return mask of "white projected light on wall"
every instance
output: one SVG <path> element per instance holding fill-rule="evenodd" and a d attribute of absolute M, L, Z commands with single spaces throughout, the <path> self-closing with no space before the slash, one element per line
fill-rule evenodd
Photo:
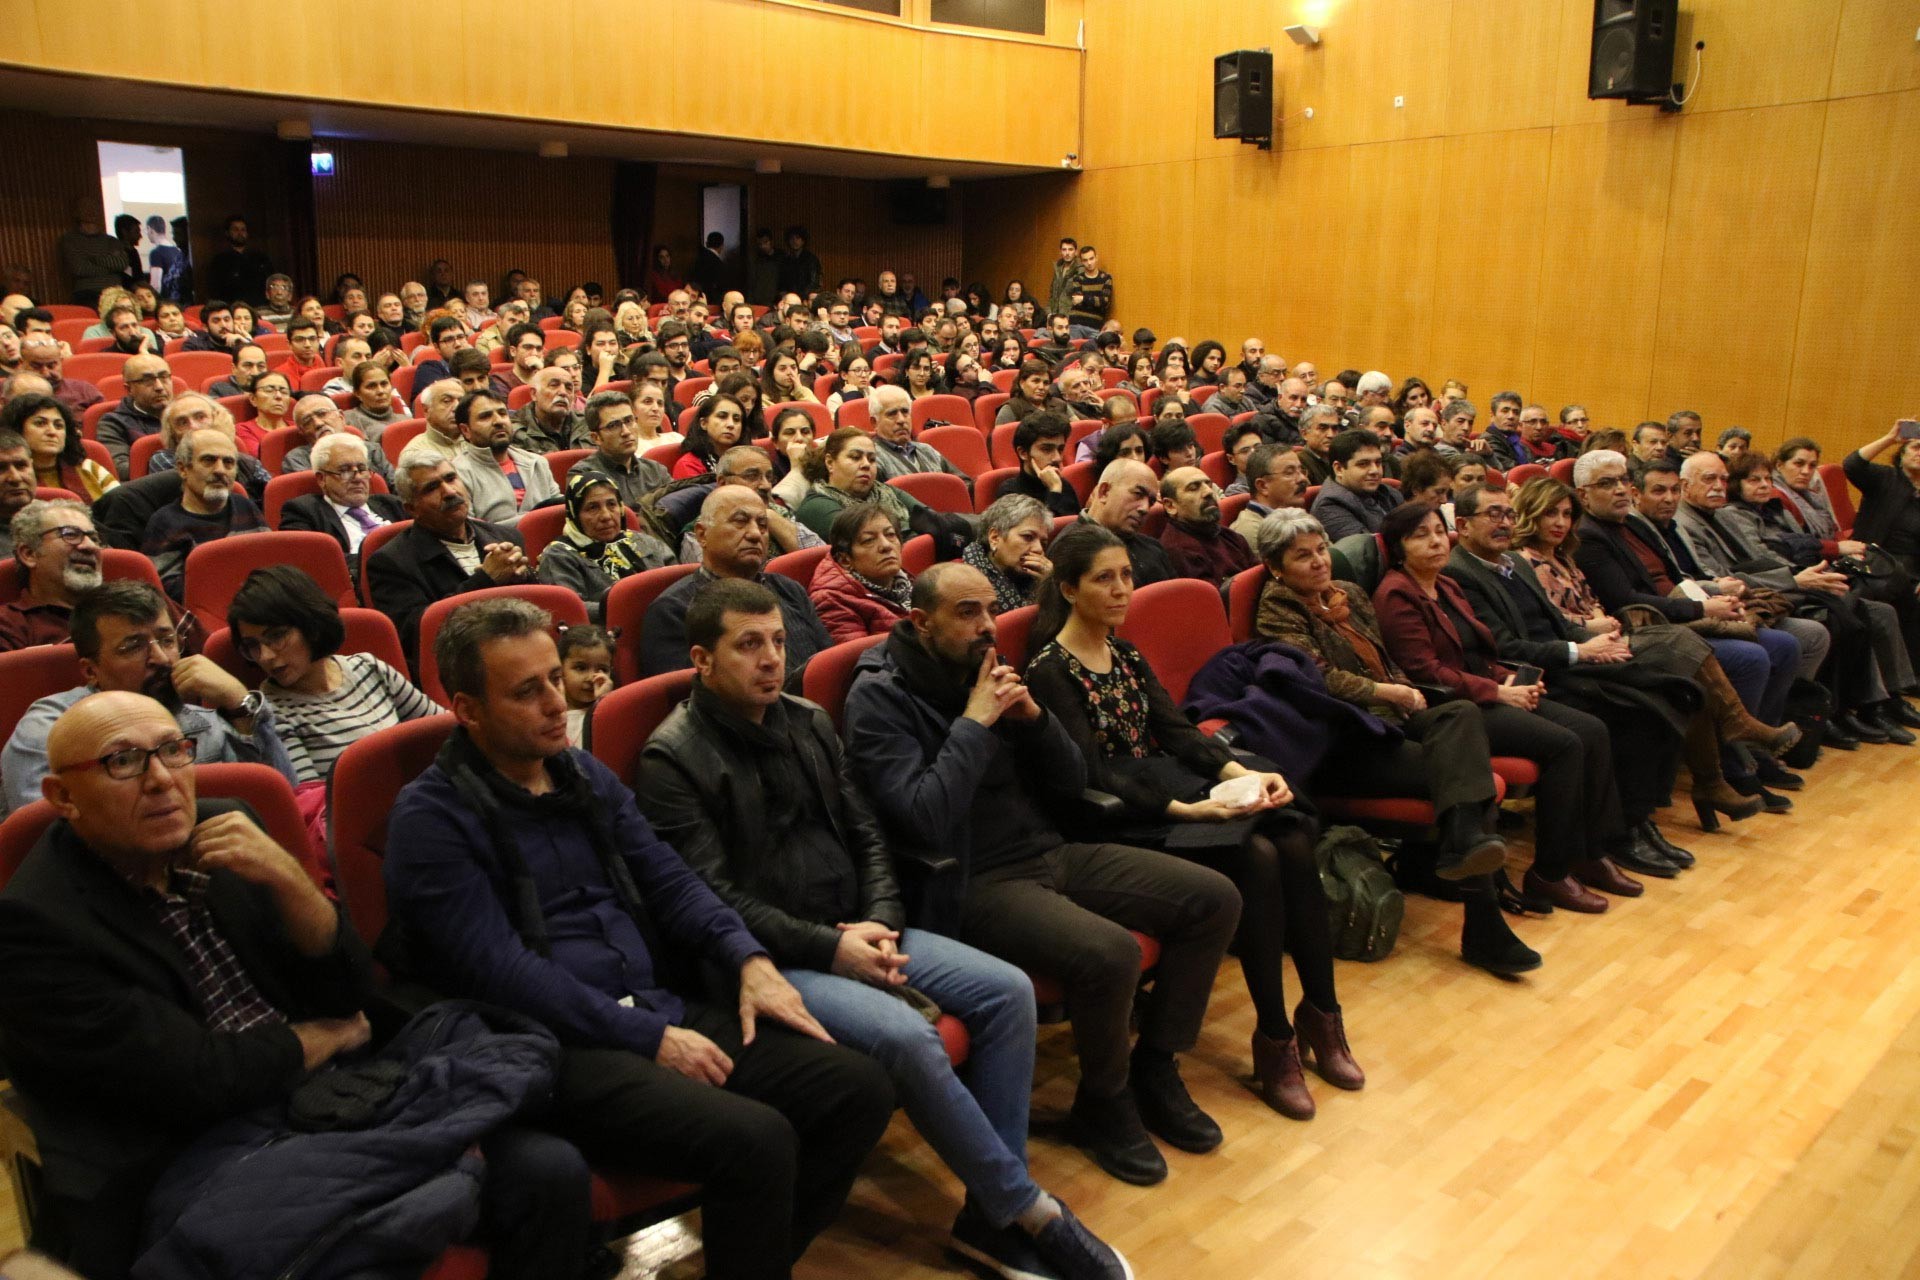
<path fill-rule="evenodd" d="M 117 235 L 116 220 L 127 216 L 139 225 L 139 234 L 134 244 L 150 282 L 161 297 L 184 302 L 190 300 L 191 280 L 186 239 L 187 218 L 183 155 L 179 148 L 101 141 L 98 146 L 105 225 Z"/>

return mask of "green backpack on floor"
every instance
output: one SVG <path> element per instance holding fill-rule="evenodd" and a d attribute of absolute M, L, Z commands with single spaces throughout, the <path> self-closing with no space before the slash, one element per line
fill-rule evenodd
<path fill-rule="evenodd" d="M 1334 955 L 1340 959 L 1374 961 L 1387 957 L 1394 948 L 1405 908 L 1405 898 L 1384 864 L 1378 844 L 1366 831 L 1354 826 L 1334 826 L 1323 833 L 1316 849 L 1316 860 L 1331 914 Z"/>

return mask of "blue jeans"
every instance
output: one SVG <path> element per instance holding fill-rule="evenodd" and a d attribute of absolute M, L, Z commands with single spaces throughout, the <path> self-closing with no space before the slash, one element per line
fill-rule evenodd
<path fill-rule="evenodd" d="M 912 928 L 902 931 L 898 948 L 910 958 L 904 971 L 911 985 L 965 1025 L 971 1039 L 964 1084 L 951 1065 L 938 1032 L 913 1008 L 896 996 L 856 980 L 814 970 L 783 969 L 815 1017 L 840 1043 L 870 1054 L 888 1073 L 910 1119 L 995 1226 L 1006 1226 L 1031 1205 L 1040 1192 L 1027 1170 L 1025 1149 L 1035 1050 L 1036 1014 L 1031 982 L 1022 971 L 979 950 L 936 934 Z"/>

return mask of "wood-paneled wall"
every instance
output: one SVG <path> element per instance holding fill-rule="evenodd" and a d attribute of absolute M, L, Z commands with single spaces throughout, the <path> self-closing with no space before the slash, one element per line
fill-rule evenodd
<path fill-rule="evenodd" d="M 1024 165 L 1054 165 L 1077 148 L 1079 52 L 1065 44 L 1030 37 L 1001 39 L 878 21 L 854 11 L 751 0 L 640 0 L 617 6 L 570 2 L 521 12 L 432 0 L 395 0 L 356 18 L 331 5 L 300 5 L 239 17 L 224 5 L 172 0 L 137 22 L 115 0 L 12 0 L 0 25 L 0 63 L 193 87 L 219 86 L 237 92 L 700 135 L 920 157 Z M 1009 110 L 934 109 L 956 99 L 928 87 L 962 86 L 981 102 L 1018 104 Z"/>
<path fill-rule="evenodd" d="M 507 269 L 519 267 L 539 279 L 552 297 L 562 297 L 569 286 L 591 279 L 605 284 L 610 294 L 618 279 L 610 222 L 614 161 L 586 158 L 550 160 L 520 153 L 476 151 L 338 139 L 329 142 L 336 158 L 336 175 L 313 183 L 320 286 L 328 286 L 341 271 L 355 271 L 374 289 L 395 289 L 407 279 L 421 280 L 432 259 L 447 257 L 459 278 L 488 279 L 496 290 Z"/>
<path fill-rule="evenodd" d="M 1912 0 L 1684 0 L 1675 77 L 1691 81 L 1691 41 L 1708 42 L 1698 91 L 1679 115 L 1585 98 L 1592 0 L 1189 0 L 1177 14 L 1145 0 L 1089 5 L 1085 172 L 969 184 L 968 277 L 1044 281 L 1058 234 L 1096 242 L 1117 281 L 1118 316 L 1172 335 L 1237 342 L 1252 333 L 1289 359 L 1467 381 L 1479 403 L 1508 386 L 1550 405 L 1585 402 L 1597 423 L 1625 425 L 1687 406 L 1703 413 L 1710 432 L 1739 423 L 1766 445 L 1801 432 L 1843 449 L 1920 409 L 1912 282 L 1920 276 L 1920 61 Z M 1272 153 L 1211 137 L 1209 66 L 1217 52 L 1273 46 L 1280 136 Z M 1292 21 L 1321 27 L 1322 46 L 1300 50 L 1280 33 Z"/>

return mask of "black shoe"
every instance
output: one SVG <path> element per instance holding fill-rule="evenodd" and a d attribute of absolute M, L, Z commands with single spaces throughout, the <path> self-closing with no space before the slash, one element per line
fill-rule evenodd
<path fill-rule="evenodd" d="M 1882 705 L 1882 709 L 1886 718 L 1909 728 L 1920 728 L 1920 710 L 1917 710 L 1903 698 L 1895 698 Z"/>
<path fill-rule="evenodd" d="M 1898 745 L 1913 745 L 1920 740 L 1900 724 L 1891 710 L 1892 703 L 1883 703 L 1865 711 L 1861 717 L 1868 724 L 1884 733 L 1890 743 Z"/>
<path fill-rule="evenodd" d="M 1112 1177 L 1136 1185 L 1154 1185 L 1167 1178 L 1167 1164 L 1144 1126 L 1133 1093 L 1129 1090 L 1112 1099 L 1094 1099 L 1082 1094 L 1077 1096 L 1068 1117 L 1070 1139 Z"/>
<path fill-rule="evenodd" d="M 1791 772 L 1772 757 L 1765 757 L 1757 764 L 1756 775 L 1761 783 L 1769 788 L 1787 791 L 1799 791 L 1805 788 L 1805 780 L 1801 775 Z"/>
<path fill-rule="evenodd" d="M 1493 883 L 1501 908 L 1511 914 L 1522 915 L 1550 915 L 1556 909 L 1551 901 L 1535 893 L 1531 893 L 1513 884 L 1504 867 L 1493 874 Z"/>
<path fill-rule="evenodd" d="M 1131 1084 L 1141 1120 L 1150 1133 L 1180 1150 L 1195 1154 L 1210 1152 L 1221 1144 L 1224 1136 L 1217 1123 L 1194 1103 L 1180 1075 L 1177 1059 L 1172 1055 L 1136 1046 L 1131 1062 Z"/>
<path fill-rule="evenodd" d="M 1767 789 L 1758 778 L 1752 776 L 1741 778 L 1728 778 L 1729 784 L 1740 794 L 1761 799 L 1763 806 L 1763 811 L 1772 814 L 1783 814 L 1791 812 L 1793 808 L 1792 801 Z"/>
<path fill-rule="evenodd" d="M 1863 743 L 1874 744 L 1885 744 L 1888 740 L 1887 736 L 1879 727 L 1863 717 L 1863 712 L 1850 711 L 1835 715 L 1831 722 L 1845 734 Z"/>
<path fill-rule="evenodd" d="M 1665 879 L 1674 878 L 1684 867 L 1647 839 L 1637 828 L 1625 843 L 1609 851 L 1607 856 L 1621 868 L 1638 873 Z"/>
<path fill-rule="evenodd" d="M 965 1259 L 980 1269 L 1008 1280 L 1027 1280 L 1031 1277 L 1061 1277 L 1063 1273 L 1045 1262 L 1035 1240 L 1017 1225 L 995 1228 L 979 1211 L 970 1197 L 952 1224 L 947 1245 L 949 1251 Z"/>
<path fill-rule="evenodd" d="M 1822 727 L 1821 745 L 1845 751 L 1858 750 L 1862 740 L 1847 731 L 1837 718 L 1827 718 Z"/>
<path fill-rule="evenodd" d="M 1033 1238 L 1033 1245 L 1054 1273 L 1066 1280 L 1133 1280 L 1134 1273 L 1124 1256 L 1093 1234 L 1072 1213 L 1066 1204 L 1055 1198 L 1061 1214 L 1045 1225 Z"/>
<path fill-rule="evenodd" d="M 1502 977 L 1512 977 L 1541 968 L 1543 962 L 1541 956 L 1517 937 L 1506 923 L 1498 908 L 1482 899 L 1467 903 L 1462 931 L 1461 956 L 1466 962 Z"/>
<path fill-rule="evenodd" d="M 1671 843 L 1653 820 L 1649 818 L 1636 827 L 1636 832 L 1651 846 L 1671 862 L 1683 869 L 1692 867 L 1697 859 L 1690 852 Z"/>

